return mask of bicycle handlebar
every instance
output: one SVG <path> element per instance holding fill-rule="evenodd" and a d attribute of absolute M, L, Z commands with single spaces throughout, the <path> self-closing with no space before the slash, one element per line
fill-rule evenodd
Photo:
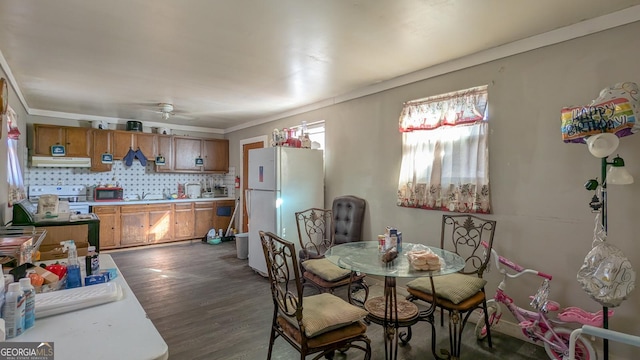
<path fill-rule="evenodd" d="M 502 264 L 517 272 L 517 274 L 510 274 L 505 272 L 506 275 L 512 278 L 515 278 L 527 273 L 531 273 L 546 279 L 552 280 L 552 276 L 548 274 L 532 269 L 527 269 L 515 263 L 508 259 L 501 256 L 497 253 L 495 249 L 491 249 L 491 252 L 494 257 L 497 269 L 501 270 L 500 264 Z M 488 244 L 484 241 L 480 243 L 486 248 L 488 248 Z"/>

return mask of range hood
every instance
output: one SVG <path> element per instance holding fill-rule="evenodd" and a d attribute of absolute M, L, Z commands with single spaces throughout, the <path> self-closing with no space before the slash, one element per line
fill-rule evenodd
<path fill-rule="evenodd" d="M 91 158 L 67 157 L 53 157 L 31 156 L 31 162 L 30 167 L 52 167 L 83 168 L 87 168 L 91 167 Z"/>

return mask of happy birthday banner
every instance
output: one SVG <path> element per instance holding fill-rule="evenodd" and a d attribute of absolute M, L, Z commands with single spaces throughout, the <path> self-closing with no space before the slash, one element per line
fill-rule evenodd
<path fill-rule="evenodd" d="M 585 138 L 600 133 L 606 132 L 613 133 L 620 137 L 631 135 L 640 130 L 640 121 L 638 117 L 640 109 L 640 97 L 638 85 L 632 82 L 625 82 L 603 89 L 600 93 L 599 97 L 592 101 L 591 105 L 574 107 L 564 107 L 561 112 L 561 129 L 563 141 L 567 143 L 585 143 Z"/>

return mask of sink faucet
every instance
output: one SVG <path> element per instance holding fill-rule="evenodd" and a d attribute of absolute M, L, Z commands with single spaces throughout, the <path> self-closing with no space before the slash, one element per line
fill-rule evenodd
<path fill-rule="evenodd" d="M 145 193 L 143 190 L 142 193 L 140 197 L 140 200 L 144 200 L 146 197 L 147 195 L 148 197 L 149 193 Z"/>

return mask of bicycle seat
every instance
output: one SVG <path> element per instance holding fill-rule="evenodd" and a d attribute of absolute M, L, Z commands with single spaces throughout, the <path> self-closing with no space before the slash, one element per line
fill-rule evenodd
<path fill-rule="evenodd" d="M 567 307 L 561 312 L 557 315 L 557 318 L 562 321 L 569 322 L 576 322 L 585 325 L 589 325 L 597 327 L 602 327 L 603 323 L 603 314 L 602 310 L 595 312 L 589 312 L 583 309 L 576 307 Z M 614 310 L 609 310 L 607 315 L 611 316 L 614 314 Z"/>

